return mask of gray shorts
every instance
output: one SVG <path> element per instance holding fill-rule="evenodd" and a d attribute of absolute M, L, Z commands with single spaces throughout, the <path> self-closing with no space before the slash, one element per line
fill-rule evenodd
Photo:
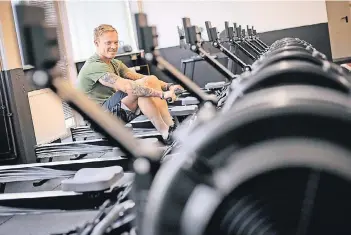
<path fill-rule="evenodd" d="M 126 123 L 128 123 L 134 119 L 141 114 L 139 108 L 134 112 L 133 112 L 126 106 L 121 102 L 122 99 L 128 95 L 122 91 L 118 91 L 102 104 L 103 109 L 104 108 L 110 112 L 114 115 L 122 120 Z"/>

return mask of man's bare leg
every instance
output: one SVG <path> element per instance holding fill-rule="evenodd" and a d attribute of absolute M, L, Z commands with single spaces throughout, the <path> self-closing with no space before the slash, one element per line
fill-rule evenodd
<path fill-rule="evenodd" d="M 150 99 L 153 101 L 155 105 L 158 109 L 165 123 L 169 126 L 173 126 L 174 124 L 172 117 L 169 112 L 167 103 L 166 101 L 156 97 L 151 97 Z M 144 86 L 155 89 L 156 90 L 162 91 L 161 84 L 162 81 L 158 80 L 155 76 L 149 76 L 143 79 L 137 80 L 138 83 L 142 83 Z"/>
<path fill-rule="evenodd" d="M 165 140 L 168 136 L 168 133 L 169 127 L 164 121 L 158 109 L 151 98 L 149 97 L 138 97 L 130 95 L 126 96 L 128 97 L 123 98 L 121 102 L 128 107 L 131 111 L 135 112 L 138 106 L 145 116 L 147 116 L 158 131 L 159 131 Z"/>

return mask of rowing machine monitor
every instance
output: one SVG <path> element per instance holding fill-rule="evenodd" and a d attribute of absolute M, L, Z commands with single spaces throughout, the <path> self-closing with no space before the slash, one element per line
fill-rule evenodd
<path fill-rule="evenodd" d="M 211 30 L 212 26 L 210 21 L 206 21 L 205 24 L 207 32 L 208 38 L 209 41 L 211 42 L 215 40 L 212 36 Z"/>
<path fill-rule="evenodd" d="M 233 24 L 234 28 L 233 27 L 234 31 L 234 37 L 239 37 L 240 39 L 238 28 L 237 23 L 235 23 Z"/>
<path fill-rule="evenodd" d="M 250 38 L 253 38 L 252 29 L 253 28 L 249 28 L 248 24 L 247 26 L 247 33 Z"/>
<path fill-rule="evenodd" d="M 212 25 L 210 21 L 206 21 L 205 23 L 208 36 L 209 40 L 209 41 L 213 42 L 217 40 L 218 40 L 217 30 L 216 27 L 212 27 Z"/>
<path fill-rule="evenodd" d="M 201 30 L 196 26 L 192 26 L 190 20 L 190 18 L 186 18 L 186 17 L 182 19 L 183 23 L 183 27 L 185 32 L 186 41 L 191 45 L 195 45 L 202 42 L 201 37 Z"/>
<path fill-rule="evenodd" d="M 182 18 L 183 24 L 183 28 L 185 35 L 185 39 L 188 44 L 191 44 L 191 42 L 187 28 L 188 29 L 190 26 L 191 28 L 190 18 L 184 17 L 186 18 Z"/>
<path fill-rule="evenodd" d="M 201 46 L 202 42 L 201 36 L 201 32 L 199 28 L 200 27 L 194 26 L 190 26 L 192 27 L 188 27 L 187 29 L 189 37 L 190 43 L 192 45 L 200 44 Z"/>
<path fill-rule="evenodd" d="M 185 33 L 183 29 L 181 27 L 177 26 L 179 36 L 180 44 L 180 48 L 188 49 L 187 48 L 187 44 L 185 38 Z"/>
<path fill-rule="evenodd" d="M 237 32 L 237 36 L 240 40 L 242 37 L 242 31 L 241 26 L 242 25 L 238 26 L 236 32 Z"/>
<path fill-rule="evenodd" d="M 226 37 L 230 39 L 228 40 L 232 40 L 234 37 L 234 31 L 233 27 L 229 27 L 229 22 L 226 21 L 225 24 L 225 29 Z"/>

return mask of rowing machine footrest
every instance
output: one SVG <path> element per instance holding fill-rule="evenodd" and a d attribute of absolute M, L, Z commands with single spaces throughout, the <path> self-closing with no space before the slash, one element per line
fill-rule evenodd
<path fill-rule="evenodd" d="M 211 82 L 206 84 L 205 87 L 207 89 L 219 89 L 225 86 L 226 83 L 223 81 L 219 82 Z"/>
<path fill-rule="evenodd" d="M 141 115 L 139 116 L 130 122 L 130 124 L 131 124 L 133 128 L 154 128 L 154 127 L 150 120 L 144 115 Z"/>
<path fill-rule="evenodd" d="M 168 105 L 171 106 L 182 106 L 183 104 L 182 98 L 178 98 L 178 99 L 171 103 L 169 101 Z"/>
<path fill-rule="evenodd" d="M 176 116 L 186 116 L 190 115 L 194 113 L 198 110 L 198 106 L 196 105 L 191 105 L 187 106 L 176 106 L 171 108 L 170 111 L 171 116 L 175 117 Z"/>
<path fill-rule="evenodd" d="M 77 171 L 73 178 L 64 180 L 60 183 L 63 191 L 84 192 L 91 192 L 108 190 L 113 185 L 117 183 L 117 181 L 121 179 L 124 175 L 123 168 L 119 166 L 111 166 L 113 167 L 95 168 L 85 168 Z"/>
<path fill-rule="evenodd" d="M 188 97 L 184 98 L 181 98 L 182 104 L 183 105 L 196 105 L 200 103 L 198 99 L 194 97 Z"/>
<path fill-rule="evenodd" d="M 197 98 L 189 96 L 185 97 L 179 97 L 178 99 L 171 103 L 168 104 L 171 106 L 177 106 L 192 105 L 196 105 L 200 103 Z"/>

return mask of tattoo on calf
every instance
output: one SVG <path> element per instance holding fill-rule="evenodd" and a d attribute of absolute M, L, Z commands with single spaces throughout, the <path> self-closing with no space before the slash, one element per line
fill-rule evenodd
<path fill-rule="evenodd" d="M 144 87 L 138 84 L 134 83 L 132 83 L 132 94 L 139 97 L 159 97 L 159 91 L 152 89 L 153 88 Z"/>

